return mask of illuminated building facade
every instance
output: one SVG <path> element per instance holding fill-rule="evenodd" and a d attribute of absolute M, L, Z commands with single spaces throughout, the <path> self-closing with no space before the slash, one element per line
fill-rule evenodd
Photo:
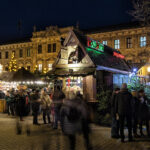
<path fill-rule="evenodd" d="M 52 69 L 52 65 L 54 61 L 56 58 L 61 46 L 61 38 L 65 38 L 67 33 L 72 29 L 72 27 L 60 28 L 59 28 L 56 26 L 51 26 L 47 28 L 45 29 L 47 30 L 37 32 L 33 32 L 33 33 L 32 37 L 26 40 L 21 41 L 17 42 L 18 41 L 14 42 L 7 44 L 0 45 L 0 64 L 2 67 L 4 72 L 9 70 L 9 66 L 13 53 L 17 64 L 17 68 L 19 68 L 23 67 L 33 72 L 37 69 L 42 72 L 46 72 L 51 69 Z"/>
<path fill-rule="evenodd" d="M 43 31 L 33 32 L 32 37 L 26 40 L 19 42 L 13 42 L 9 44 L 4 44 L 0 45 L 0 64 L 5 72 L 9 69 L 9 62 L 11 61 L 12 53 L 14 52 L 17 65 L 18 69 L 19 68 L 23 67 L 33 72 L 37 69 L 42 72 L 46 72 L 52 69 L 52 64 L 56 59 L 59 52 L 61 48 L 61 38 L 65 38 L 67 34 L 73 27 L 59 28 L 56 26 L 50 26 Z M 135 24 L 132 25 L 118 25 L 112 27 L 104 28 L 88 31 L 82 31 L 87 35 L 105 45 L 107 45 L 120 51 L 125 57 L 128 63 L 134 66 L 143 64 L 149 61 L 149 53 L 150 47 L 149 43 L 150 37 L 150 27 L 141 27 Z"/>

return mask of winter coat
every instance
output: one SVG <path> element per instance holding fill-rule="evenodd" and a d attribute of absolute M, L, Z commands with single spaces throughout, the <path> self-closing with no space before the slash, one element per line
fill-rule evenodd
<path fill-rule="evenodd" d="M 26 109 L 25 105 L 26 107 L 26 99 L 25 95 L 17 95 L 16 106 L 16 112 L 18 116 L 26 116 L 26 110 L 24 109 Z"/>
<path fill-rule="evenodd" d="M 133 98 L 132 102 L 133 101 L 132 105 L 133 103 L 132 110 L 133 116 L 134 118 L 138 118 L 139 116 L 139 108 L 140 102 L 138 98 L 137 97 L 133 97 Z"/>
<path fill-rule="evenodd" d="M 50 109 L 52 102 L 52 100 L 51 100 L 49 95 L 42 95 L 41 98 L 41 105 L 42 109 Z"/>
<path fill-rule="evenodd" d="M 39 101 L 40 97 L 39 94 L 35 93 L 32 93 L 30 97 L 30 98 L 32 105 L 32 111 L 34 112 L 38 112 L 40 107 L 40 102 Z"/>
<path fill-rule="evenodd" d="M 54 107 L 58 107 L 60 110 L 62 103 L 62 102 L 65 97 L 64 93 L 60 90 L 55 90 L 53 95 L 53 99 Z"/>
<path fill-rule="evenodd" d="M 63 133 L 67 135 L 73 135 L 77 133 L 85 132 L 87 133 L 89 132 L 88 123 L 88 116 L 89 118 L 88 112 L 86 106 L 83 101 L 84 100 L 82 100 L 78 98 L 71 100 L 65 100 L 65 101 L 61 109 L 61 125 Z"/>
<path fill-rule="evenodd" d="M 115 117 L 116 116 L 115 111 L 115 107 L 117 94 L 115 93 L 112 94 L 111 103 L 110 101 L 111 105 L 111 113 L 112 117 Z"/>
<path fill-rule="evenodd" d="M 116 113 L 118 113 L 120 115 L 132 115 L 132 105 L 133 107 L 132 100 L 132 96 L 130 92 L 126 89 L 122 89 L 117 95 L 116 99 L 116 103 L 115 107 Z"/>
<path fill-rule="evenodd" d="M 139 102 L 139 114 L 138 112 L 139 116 L 139 120 L 145 120 L 149 119 L 149 112 L 148 101 L 146 96 L 144 96 L 143 99 L 143 101 L 141 101 L 139 100 L 140 104 Z M 139 97 L 140 100 L 141 97 Z"/>
<path fill-rule="evenodd" d="M 8 104 L 12 101 L 11 100 L 10 96 L 7 96 L 6 94 L 5 99 L 7 104 Z"/>

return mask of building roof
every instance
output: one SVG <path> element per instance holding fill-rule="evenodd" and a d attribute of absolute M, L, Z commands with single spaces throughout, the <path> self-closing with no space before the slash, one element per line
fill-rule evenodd
<path fill-rule="evenodd" d="M 104 52 L 98 52 L 98 51 L 94 49 L 88 50 L 87 45 L 88 39 L 90 39 L 90 38 L 86 36 L 82 33 L 76 30 L 73 30 L 74 33 L 78 39 L 85 49 L 91 59 L 96 66 L 100 66 L 112 68 L 117 69 L 124 71 L 130 71 L 130 67 L 129 66 L 125 60 L 126 59 L 124 59 L 117 57 L 114 56 L 114 53 L 120 54 L 122 56 L 120 52 L 117 50 L 105 45 L 103 45 L 104 47 Z"/>

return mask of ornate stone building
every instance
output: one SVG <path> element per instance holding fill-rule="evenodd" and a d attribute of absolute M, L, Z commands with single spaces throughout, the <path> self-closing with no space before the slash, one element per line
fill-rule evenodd
<path fill-rule="evenodd" d="M 61 46 L 61 38 L 65 38 L 67 34 L 74 27 L 59 28 L 56 26 L 49 26 L 51 27 L 47 27 L 44 31 L 33 32 L 32 37 L 28 39 L 21 42 L 12 42 L 14 43 L 0 45 L 0 70 L 3 66 L 3 70 L 8 70 L 8 66 L 11 59 L 12 52 L 14 52 L 18 67 L 22 67 L 22 66 L 31 71 L 34 72 L 35 69 L 38 69 L 40 71 L 45 71 L 45 72 L 51 69 L 53 63 L 56 58 Z M 145 63 L 149 61 L 150 49 L 149 41 L 150 39 L 150 28 L 148 27 L 141 27 L 135 24 L 133 25 L 118 25 L 107 28 L 103 28 L 89 31 L 82 31 L 85 33 L 89 36 L 96 40 L 100 41 L 102 43 L 111 47 L 119 50 L 124 55 L 126 60 L 131 64 L 141 64 Z"/>
<path fill-rule="evenodd" d="M 102 43 L 111 47 L 119 50 L 125 57 L 125 58 L 129 63 L 130 64 L 137 67 L 140 65 L 149 61 L 150 51 L 150 28 L 148 27 L 141 27 L 135 24 L 133 25 L 128 25 L 122 26 L 124 25 L 119 26 L 115 26 L 110 28 L 105 29 L 103 28 L 100 30 L 96 29 L 98 30 L 95 32 L 88 32 L 89 36 L 101 42 Z"/>
<path fill-rule="evenodd" d="M 73 27 L 59 28 L 56 26 L 49 26 L 51 27 L 47 27 L 46 30 L 37 32 L 33 32 L 33 34 L 31 38 L 20 42 L 12 42 L 14 43 L 0 45 L 0 65 L 2 66 L 3 70 L 4 71 L 8 71 L 9 62 L 10 62 L 13 51 L 15 54 L 15 58 L 17 62 L 18 68 L 24 67 L 29 70 L 33 72 L 34 72 L 35 69 L 38 69 L 40 71 L 46 71 L 50 70 L 54 61 L 55 60 L 60 49 L 61 43 L 61 38 L 65 38 L 67 34 L 72 28 Z M 0 68 L 1 70 L 1 66 Z"/>

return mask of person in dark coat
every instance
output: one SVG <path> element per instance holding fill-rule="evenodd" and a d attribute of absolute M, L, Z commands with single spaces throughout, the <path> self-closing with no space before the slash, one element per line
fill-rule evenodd
<path fill-rule="evenodd" d="M 139 109 L 139 118 L 140 132 L 141 136 L 144 136 L 143 132 L 143 128 L 142 127 L 145 121 L 146 125 L 147 135 L 150 136 L 149 121 L 149 114 L 148 101 L 147 97 L 145 95 L 144 90 L 141 90 L 138 92 L 139 96 L 139 102 L 140 100 Z"/>
<path fill-rule="evenodd" d="M 23 116 L 25 115 L 26 109 L 25 111 L 26 100 L 26 96 L 24 95 L 24 91 L 21 89 L 19 92 L 19 93 L 16 98 L 17 98 L 16 103 L 16 110 L 17 114 L 20 118 L 20 121 L 23 121 Z"/>
<path fill-rule="evenodd" d="M 64 93 L 63 92 L 60 88 L 59 86 L 55 88 L 57 89 L 54 90 L 53 98 L 52 98 L 54 106 L 54 120 L 53 129 L 57 129 L 58 127 L 58 121 L 60 121 L 60 111 L 62 104 L 63 100 L 65 97 Z"/>
<path fill-rule="evenodd" d="M 125 139 L 124 132 L 124 127 L 125 121 L 127 121 L 128 133 L 128 137 L 129 141 L 132 141 L 132 96 L 130 92 L 129 92 L 127 88 L 127 84 L 123 82 L 121 90 L 118 94 L 116 98 L 116 108 L 115 106 L 116 110 L 117 118 L 119 117 L 120 126 L 120 130 L 121 142 L 124 142 L 124 137 Z"/>
<path fill-rule="evenodd" d="M 120 88 L 116 88 L 113 93 L 112 96 L 110 104 L 111 102 L 111 111 L 112 121 L 111 136 L 113 138 L 119 138 L 119 120 L 117 120 L 115 111 L 116 97 L 120 90 Z"/>
<path fill-rule="evenodd" d="M 88 123 L 89 125 L 88 118 L 88 111 L 86 105 L 82 99 L 74 94 L 72 90 L 70 93 L 69 91 L 69 95 L 67 99 L 65 99 L 61 109 L 61 122 L 62 132 L 68 137 L 70 144 L 70 150 L 75 150 L 76 144 L 76 134 L 83 134 L 84 139 L 85 141 L 85 145 L 87 150 L 91 150 L 92 149 L 90 144 L 89 137 L 89 128 Z"/>
<path fill-rule="evenodd" d="M 39 125 L 38 120 L 38 114 L 40 106 L 40 97 L 39 90 L 37 90 L 33 89 L 31 96 L 32 109 L 33 119 L 33 124 L 35 125 Z"/>
<path fill-rule="evenodd" d="M 137 133 L 137 129 L 139 117 L 139 103 L 140 105 L 139 101 L 138 96 L 136 91 L 132 91 L 133 101 L 133 110 L 132 108 L 133 112 L 132 110 L 133 120 L 133 127 L 132 125 L 133 129 L 133 133 L 135 138 L 139 137 L 139 135 Z"/>

